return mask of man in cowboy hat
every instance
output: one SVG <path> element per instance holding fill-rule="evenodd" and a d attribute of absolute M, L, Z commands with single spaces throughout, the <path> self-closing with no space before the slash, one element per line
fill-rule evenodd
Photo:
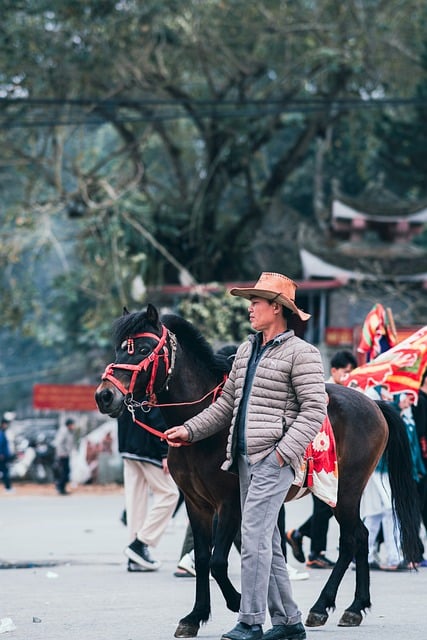
<path fill-rule="evenodd" d="M 324 374 L 320 353 L 316 348 L 296 336 L 287 326 L 293 313 L 305 322 L 310 316 L 295 305 L 296 284 L 284 275 L 268 272 L 262 274 L 253 288 L 233 288 L 229 293 L 249 299 L 249 320 L 255 332 L 238 348 L 230 375 L 218 400 L 182 426 L 174 427 L 166 431 L 170 446 L 181 446 L 182 441 L 195 442 L 226 428 L 230 430 L 223 469 L 239 472 L 242 510 L 241 602 L 237 625 L 222 636 L 222 640 L 303 640 L 306 636 L 299 609 L 293 599 L 291 586 L 282 549 L 277 522 L 279 510 L 294 479 L 295 470 L 300 464 L 306 448 L 320 429 L 326 413 L 326 402 Z M 273 627 L 263 635 L 262 625 L 265 621 L 267 604 Z"/>

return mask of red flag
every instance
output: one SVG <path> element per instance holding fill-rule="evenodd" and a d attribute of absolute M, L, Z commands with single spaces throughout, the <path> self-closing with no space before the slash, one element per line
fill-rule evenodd
<path fill-rule="evenodd" d="M 368 362 L 372 360 L 380 354 L 394 346 L 397 340 L 392 314 L 390 309 L 385 310 L 381 304 L 377 302 L 366 317 L 362 329 L 362 334 L 357 351 L 366 354 L 366 361 Z"/>
<path fill-rule="evenodd" d="M 385 387 L 392 394 L 405 392 L 411 396 L 412 400 L 416 403 L 423 373 L 427 366 L 427 326 L 425 326 L 406 339 L 378 356 L 372 361 L 353 370 L 345 381 L 346 386 L 351 386 L 363 390 L 380 385 Z"/>

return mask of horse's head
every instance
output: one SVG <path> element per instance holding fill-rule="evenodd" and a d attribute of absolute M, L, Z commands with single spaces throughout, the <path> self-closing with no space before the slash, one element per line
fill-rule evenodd
<path fill-rule="evenodd" d="M 114 363 L 108 365 L 102 377 L 102 381 L 95 393 L 95 399 L 101 413 L 108 414 L 112 417 L 118 417 L 122 412 L 126 404 L 134 400 L 140 401 L 154 393 L 154 387 L 159 368 L 163 368 L 161 378 L 165 380 L 169 372 L 170 362 L 168 339 L 169 335 L 166 328 L 160 321 L 158 311 L 153 305 L 149 304 L 146 311 L 130 313 L 126 310 L 122 316 L 114 324 L 114 338 L 116 358 Z"/>

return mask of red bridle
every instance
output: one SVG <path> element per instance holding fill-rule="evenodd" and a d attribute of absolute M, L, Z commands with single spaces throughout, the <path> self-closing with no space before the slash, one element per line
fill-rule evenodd
<path fill-rule="evenodd" d="M 226 380 L 226 375 L 222 382 L 200 399 L 192 402 L 188 402 L 157 405 L 154 387 L 158 371 L 160 357 L 164 359 L 166 381 L 163 386 L 167 385 L 167 381 L 172 372 L 176 345 L 176 340 L 174 335 L 169 332 L 163 324 L 161 336 L 149 332 L 136 334 L 127 338 L 127 351 L 131 356 L 134 352 L 134 340 L 140 338 L 151 338 L 159 341 L 152 352 L 137 365 L 129 364 L 112 363 L 107 366 L 102 376 L 102 380 L 109 380 L 125 397 L 125 405 L 131 413 L 134 422 L 148 431 L 162 439 L 167 439 L 163 433 L 138 420 L 135 416 L 135 408 L 139 407 L 147 413 L 151 407 L 191 405 L 200 403 L 212 394 L 212 403 L 218 397 Z M 142 402 L 137 402 L 132 398 L 138 376 L 141 371 L 147 371 L 152 363 L 151 375 L 146 388 L 146 392 L 149 399 Z M 115 369 L 132 373 L 128 389 L 115 377 Z M 167 345 L 168 334 L 172 342 L 171 357 Z M 185 442 L 181 444 L 186 445 L 190 444 Z"/>
<path fill-rule="evenodd" d="M 134 340 L 140 338 L 151 338 L 157 340 L 158 343 L 152 352 L 138 364 L 128 364 L 112 363 L 107 366 L 102 376 L 102 380 L 108 380 L 125 396 L 133 394 L 138 376 L 142 371 L 147 371 L 152 363 L 151 375 L 146 388 L 147 394 L 150 398 L 154 396 L 154 386 L 158 370 L 160 357 L 164 359 L 166 375 L 168 375 L 170 366 L 169 351 L 166 343 L 168 334 L 167 328 L 163 325 L 161 337 L 150 332 L 137 334 L 127 338 L 127 351 L 131 356 L 134 352 Z M 115 373 L 116 370 L 131 372 L 131 377 L 128 389 L 116 378 Z"/>

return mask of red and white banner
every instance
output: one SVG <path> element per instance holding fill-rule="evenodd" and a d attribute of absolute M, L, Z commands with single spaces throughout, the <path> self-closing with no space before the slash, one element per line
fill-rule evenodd
<path fill-rule="evenodd" d="M 418 392 L 423 373 L 427 366 L 427 326 L 424 326 L 406 339 L 379 355 L 370 362 L 355 369 L 349 374 L 345 382 L 346 386 L 357 388 L 363 391 L 371 387 L 382 386 L 393 395 L 397 393 L 407 393 L 415 404 L 418 398 Z"/>
<path fill-rule="evenodd" d="M 369 362 L 382 353 L 396 345 L 397 338 L 391 309 L 384 309 L 383 304 L 377 303 L 366 316 L 362 329 L 362 334 L 357 351 L 366 355 L 366 362 Z"/>

